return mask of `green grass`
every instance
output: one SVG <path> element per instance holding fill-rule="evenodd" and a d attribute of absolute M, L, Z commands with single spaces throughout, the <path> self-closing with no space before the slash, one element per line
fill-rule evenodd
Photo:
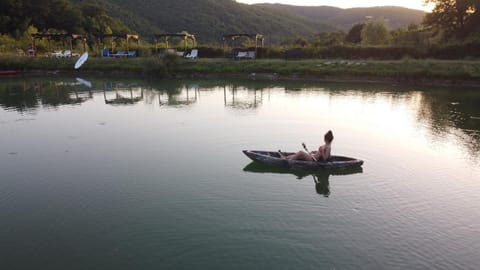
<path fill-rule="evenodd" d="M 295 76 L 309 78 L 366 78 L 420 79 L 451 80 L 470 80 L 474 81 L 480 79 L 480 61 L 476 60 L 469 61 L 465 60 L 420 60 L 408 59 L 391 61 L 361 60 L 339 60 L 329 59 L 290 61 L 275 59 L 242 60 L 218 59 L 201 59 L 194 60 L 174 59 L 167 63 L 158 58 L 142 58 L 114 59 L 96 58 L 92 57 L 81 67 L 80 71 L 122 73 L 136 73 L 145 75 L 164 76 L 169 73 L 186 74 L 217 74 L 221 76 L 230 74 L 275 73 L 282 77 Z M 41 70 L 50 71 L 54 70 L 65 71 L 73 71 L 75 59 L 38 58 L 7 56 L 0 56 L 0 70 L 16 69 L 24 71 Z"/>

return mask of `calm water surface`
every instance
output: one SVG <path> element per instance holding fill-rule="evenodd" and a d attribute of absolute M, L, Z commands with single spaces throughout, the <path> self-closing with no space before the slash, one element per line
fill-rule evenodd
<path fill-rule="evenodd" d="M 2 269 L 480 269 L 480 89 L 405 87 L 386 85 L 311 84 L 243 81 L 157 81 L 59 78 L 0 79 L 0 264 Z M 366 162 L 360 170 L 334 172 L 323 171 L 313 175 L 278 170 L 252 163 L 240 151 L 245 149 L 297 151 L 303 141 L 312 149 L 322 143 L 324 132 L 329 129 L 334 131 L 333 153 L 361 158 Z"/>

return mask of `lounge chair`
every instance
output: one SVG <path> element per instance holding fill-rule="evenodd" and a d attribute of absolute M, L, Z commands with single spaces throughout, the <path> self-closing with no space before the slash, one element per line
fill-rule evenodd
<path fill-rule="evenodd" d="M 176 53 L 178 56 L 183 57 L 184 56 L 184 52 L 182 51 L 177 51 Z"/>
<path fill-rule="evenodd" d="M 196 59 L 198 56 L 198 50 L 196 49 L 192 49 L 192 51 L 188 54 L 185 56 L 185 58 L 190 59 Z"/>
<path fill-rule="evenodd" d="M 62 53 L 61 57 L 66 57 L 67 58 L 72 57 L 72 52 L 69 50 L 65 50 L 63 54 Z"/>
<path fill-rule="evenodd" d="M 237 59 L 243 58 L 247 58 L 248 55 L 247 52 L 245 52 L 239 51 L 237 55 L 236 56 Z"/>
<path fill-rule="evenodd" d="M 110 57 L 110 53 L 109 49 L 103 49 L 101 53 L 101 56 L 104 57 Z"/>
<path fill-rule="evenodd" d="M 63 57 L 63 54 L 61 50 L 54 50 L 53 52 L 49 53 L 49 56 L 55 57 L 60 58 L 58 57 Z"/>
<path fill-rule="evenodd" d="M 120 57 L 125 57 L 128 55 L 123 51 L 118 51 L 115 55 L 115 56 Z"/>
<path fill-rule="evenodd" d="M 136 51 L 128 51 L 127 54 L 128 57 L 136 57 Z"/>

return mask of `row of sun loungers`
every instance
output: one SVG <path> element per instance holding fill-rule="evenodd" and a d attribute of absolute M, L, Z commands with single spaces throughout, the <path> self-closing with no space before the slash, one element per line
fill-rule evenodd
<path fill-rule="evenodd" d="M 194 59 L 198 58 L 198 49 L 192 49 L 190 53 L 185 54 L 185 52 L 183 51 L 177 51 L 174 49 L 168 49 L 160 51 L 160 56 L 164 56 L 167 54 L 174 54 L 187 59 Z"/>
<path fill-rule="evenodd" d="M 136 57 L 137 55 L 136 51 L 118 51 L 115 53 L 109 51 L 111 50 L 107 49 L 103 49 L 105 50 L 102 50 L 102 57 Z"/>
<path fill-rule="evenodd" d="M 233 57 L 236 59 L 254 59 L 256 58 L 256 54 L 255 51 L 238 51 Z"/>
<path fill-rule="evenodd" d="M 68 58 L 72 57 L 79 56 L 79 54 L 71 51 L 72 50 L 66 50 L 63 52 L 60 50 L 56 50 L 50 53 L 49 54 L 50 57 L 63 58 Z"/>

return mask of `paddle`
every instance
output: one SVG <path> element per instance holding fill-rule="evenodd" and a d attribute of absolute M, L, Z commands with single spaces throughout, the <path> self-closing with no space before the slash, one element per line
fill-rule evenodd
<path fill-rule="evenodd" d="M 303 148 L 307 151 L 306 152 L 311 155 L 311 156 L 315 162 L 316 160 L 317 162 L 317 160 L 313 154 L 310 154 L 310 153 L 310 152 L 307 148 L 305 144 L 305 143 L 302 142 L 302 144 Z"/>

